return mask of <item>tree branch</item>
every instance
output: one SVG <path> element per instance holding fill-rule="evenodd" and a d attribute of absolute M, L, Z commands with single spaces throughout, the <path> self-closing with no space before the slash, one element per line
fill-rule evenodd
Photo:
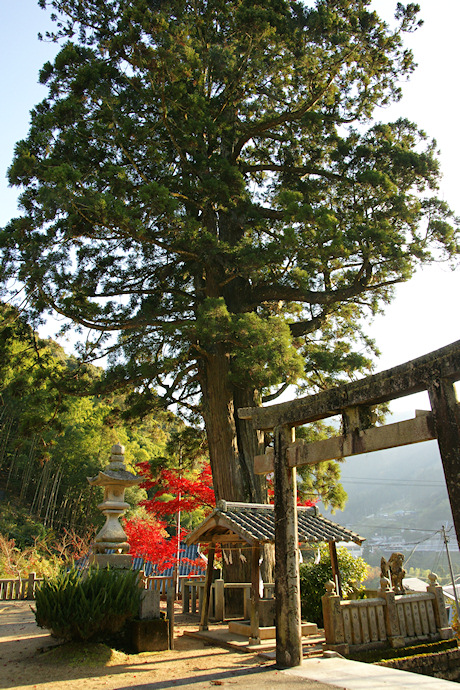
<path fill-rule="evenodd" d="M 342 181 L 344 177 L 336 173 L 318 168 L 306 166 L 296 166 L 269 164 L 260 163 L 252 165 L 243 163 L 239 165 L 242 172 L 249 172 L 247 173 L 256 172 L 287 172 L 302 176 L 309 175 L 317 175 L 332 180 L 337 180 Z"/>
<path fill-rule="evenodd" d="M 289 324 L 290 331 L 293 337 L 299 337 L 313 332 L 323 325 L 327 318 L 330 312 L 329 309 L 324 309 L 319 315 L 310 319 L 306 321 L 299 321 L 295 323 Z"/>
<path fill-rule="evenodd" d="M 87 328 L 99 331 L 109 332 L 123 330 L 127 331 L 137 329 L 143 326 L 151 326 L 164 327 L 175 326 L 194 325 L 194 321 L 187 319 L 179 319 L 168 321 L 164 321 L 160 319 L 149 320 L 132 318 L 124 321 L 114 322 L 113 319 L 94 321 L 90 321 L 71 311 L 60 307 L 52 297 L 46 294 L 41 287 L 39 292 L 46 304 L 50 306 L 58 313 L 76 323 Z"/>
<path fill-rule="evenodd" d="M 255 308 L 262 302 L 275 302 L 279 301 L 294 302 L 305 302 L 311 304 L 330 306 L 338 302 L 346 301 L 359 295 L 366 292 L 374 291 L 394 285 L 404 281 L 404 278 L 397 278 L 379 283 L 370 284 L 372 276 L 369 274 L 362 277 L 349 287 L 328 291 L 314 291 L 291 286 L 275 285 L 257 285 L 251 292 L 246 307 L 249 310 Z"/>
<path fill-rule="evenodd" d="M 319 93 L 310 100 L 294 110 L 285 112 L 278 116 L 267 120 L 247 129 L 245 135 L 241 137 L 235 146 L 235 158 L 238 157 L 244 145 L 251 139 L 262 134 L 271 129 L 286 123 L 298 120 L 310 110 L 314 108 L 318 102 L 330 88 L 336 77 L 342 61 L 341 61 L 324 87 L 320 89 Z"/>
<path fill-rule="evenodd" d="M 286 382 L 277 390 L 277 391 L 271 394 L 262 397 L 262 403 L 267 403 L 272 401 L 276 399 L 283 393 L 286 391 L 290 384 Z"/>

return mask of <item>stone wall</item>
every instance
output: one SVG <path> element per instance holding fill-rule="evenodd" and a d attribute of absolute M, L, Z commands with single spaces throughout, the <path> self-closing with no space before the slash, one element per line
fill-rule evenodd
<path fill-rule="evenodd" d="M 397 659 L 393 659 L 380 662 L 377 665 L 385 666 L 397 669 L 452 681 L 460 681 L 460 649 L 454 649 L 441 652 Z"/>

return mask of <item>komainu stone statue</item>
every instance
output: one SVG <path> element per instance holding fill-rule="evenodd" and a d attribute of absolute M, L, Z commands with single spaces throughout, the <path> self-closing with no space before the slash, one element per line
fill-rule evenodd
<path fill-rule="evenodd" d="M 403 579 L 407 572 L 403 569 L 404 555 L 398 552 L 392 553 L 388 561 L 387 562 L 383 556 L 381 560 L 381 577 L 389 579 L 391 582 L 392 587 L 395 593 L 404 594 L 405 590 L 403 584 Z"/>

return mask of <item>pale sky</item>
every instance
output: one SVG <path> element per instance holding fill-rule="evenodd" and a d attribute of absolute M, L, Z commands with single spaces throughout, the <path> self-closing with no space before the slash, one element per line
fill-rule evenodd
<path fill-rule="evenodd" d="M 441 196 L 460 214 L 460 200 L 458 192 L 458 167 L 460 159 L 459 114 L 458 95 L 460 2 L 453 0 L 420 0 L 425 25 L 414 34 L 406 36 L 405 44 L 412 48 L 419 66 L 409 83 L 403 85 L 404 97 L 399 104 L 376 115 L 376 119 L 391 120 L 403 115 L 414 121 L 437 140 L 443 174 Z M 46 95 L 46 89 L 38 84 L 38 72 L 45 61 L 53 58 L 57 46 L 38 42 L 37 32 L 44 32 L 49 24 L 47 13 L 39 9 L 35 0 L 0 0 L 0 55 L 1 59 L 0 88 L 3 104 L 0 110 L 0 226 L 16 214 L 16 190 L 8 189 L 5 174 L 13 155 L 14 143 L 27 135 L 30 109 Z M 375 338 L 382 352 L 376 371 L 388 368 L 460 339 L 459 317 L 460 269 L 453 272 L 446 266 L 425 267 L 411 282 L 398 286 L 395 301 L 368 328 L 368 332 Z M 373 5 L 386 19 L 391 20 L 397 0 L 374 0 Z M 395 411 L 408 406 L 403 400 L 395 403 Z M 417 400 L 418 407 L 424 404 Z"/>

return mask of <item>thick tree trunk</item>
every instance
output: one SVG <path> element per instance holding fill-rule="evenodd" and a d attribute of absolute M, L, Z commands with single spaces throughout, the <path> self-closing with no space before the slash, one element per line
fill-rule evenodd
<path fill-rule="evenodd" d="M 210 458 L 216 499 L 262 503 L 267 501 L 266 481 L 254 474 L 253 465 L 254 455 L 263 452 L 263 436 L 252 428 L 249 422 L 237 419 L 237 408 L 257 404 L 254 391 L 237 389 L 230 384 L 230 368 L 229 357 L 221 347 L 217 345 L 217 351 L 209 356 L 201 365 L 201 376 L 203 399 L 203 410 L 209 447 Z"/>
<path fill-rule="evenodd" d="M 235 414 L 232 387 L 229 382 L 229 357 L 224 351 L 222 346 L 218 345 L 215 353 L 210 354 L 201 365 L 201 384 L 203 396 L 203 410 L 208 441 L 211 467 L 216 500 L 243 501 L 247 495 L 247 482 L 245 483 L 239 459 L 235 421 Z"/>
<path fill-rule="evenodd" d="M 254 455 L 263 453 L 263 434 L 254 430 L 248 420 L 239 420 L 237 416 L 237 408 L 257 405 L 257 395 L 255 390 L 235 388 L 230 382 L 230 367 L 229 356 L 222 350 L 212 354 L 201 365 L 201 377 L 203 397 L 203 407 L 216 499 L 261 503 L 267 503 L 267 488 L 265 478 L 255 475 L 253 463 Z"/>
<path fill-rule="evenodd" d="M 254 456 L 264 452 L 264 433 L 254 429 L 250 420 L 240 420 L 236 415 L 236 424 L 239 454 L 240 462 L 244 471 L 248 477 L 248 483 L 251 488 L 251 502 L 260 503 L 269 503 L 266 477 L 254 474 Z M 266 544 L 262 546 L 263 560 L 261 566 L 261 573 L 264 584 L 274 582 L 275 551 L 274 545 Z M 254 407 L 260 404 L 260 396 L 252 389 L 245 389 L 235 388 L 234 395 L 235 411 L 242 407 Z"/>
<path fill-rule="evenodd" d="M 235 424 L 237 441 L 238 455 L 241 471 L 245 479 L 245 485 L 248 491 L 247 501 L 257 503 L 266 503 L 268 499 L 266 482 L 265 478 L 254 474 L 254 456 L 264 453 L 264 433 L 254 429 L 250 420 L 239 420 L 237 413 L 238 408 L 257 406 L 260 402 L 259 397 L 253 389 L 243 389 L 234 387 L 233 392 L 233 396 L 235 415 Z"/>
<path fill-rule="evenodd" d="M 230 382 L 230 362 L 227 354 L 217 346 L 215 351 L 201 365 L 201 377 L 203 396 L 203 407 L 216 500 L 222 499 L 230 501 L 266 503 L 268 499 L 265 478 L 254 475 L 253 464 L 254 455 L 263 452 L 263 435 L 253 430 L 249 422 L 237 419 L 237 408 L 257 405 L 257 394 L 252 390 L 235 389 Z M 251 582 L 250 559 L 244 551 L 232 550 L 230 558 L 224 559 L 224 579 L 228 582 Z M 265 582 L 273 581 L 274 555 L 272 547 L 264 548 L 264 560 L 262 566 L 262 576 Z M 226 601 L 226 607 L 233 615 L 238 615 L 241 604 L 237 592 L 235 597 L 230 595 Z"/>

